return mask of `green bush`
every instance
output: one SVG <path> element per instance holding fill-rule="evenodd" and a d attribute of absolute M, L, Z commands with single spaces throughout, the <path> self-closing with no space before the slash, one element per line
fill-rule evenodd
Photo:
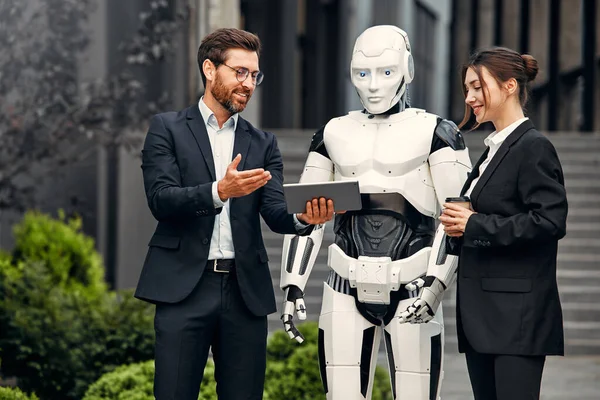
<path fill-rule="evenodd" d="M 101 257 L 95 249 L 94 240 L 81 232 L 82 224 L 81 219 L 77 217 L 66 219 L 63 211 L 59 211 L 59 218 L 55 219 L 48 215 L 35 211 L 28 211 L 22 221 L 14 227 L 15 245 L 13 252 L 13 263 L 16 264 L 22 261 L 39 261 L 44 263 L 49 270 L 52 283 L 67 291 L 80 291 L 87 296 L 93 296 L 102 295 L 106 290 L 106 285 L 104 281 L 104 270 Z"/>
<path fill-rule="evenodd" d="M 101 377 L 97 382 L 90 386 L 83 400 L 154 400 L 153 389 L 154 361 L 147 361 L 147 362 L 123 366 Z M 213 378 L 214 374 L 214 364 L 209 360 L 206 366 L 201 388 L 201 392 L 199 396 L 199 400 L 216 400 L 216 383 Z"/>
<path fill-rule="evenodd" d="M 119 366 L 154 359 L 154 306 L 134 298 L 132 290 L 124 290 L 117 293 L 111 293 L 105 300 L 101 312 L 101 324 L 99 334 L 103 341 L 103 351 L 94 359 L 94 363 L 103 367 L 91 382 L 95 381 L 103 372 L 110 371 Z"/>
<path fill-rule="evenodd" d="M 93 243 L 80 233 L 78 223 L 69 227 L 69 223 L 51 219 L 43 214 L 30 213 L 15 230 L 19 236 L 18 245 L 11 260 L 0 258 L 0 366 L 4 375 L 16 377 L 19 387 L 34 392 L 45 400 L 79 400 L 90 385 L 102 375 L 120 365 L 152 359 L 154 342 L 153 317 L 154 307 L 133 298 L 130 291 L 118 293 L 108 292 L 101 281 L 103 274 L 99 256 L 93 248 Z M 46 250 L 35 250 L 34 242 Z M 43 235 L 54 235 L 51 240 Z M 60 240 L 67 242 L 62 247 Z"/>
<path fill-rule="evenodd" d="M 301 345 L 289 339 L 285 332 L 277 332 L 269 340 L 267 351 L 267 366 L 264 396 L 264 400 L 310 400 L 325 399 L 319 372 L 317 345 L 318 329 L 316 323 L 307 323 L 297 326 L 307 340 Z M 83 400 L 154 400 L 152 395 L 154 366 L 152 361 L 144 363 L 124 366 L 104 376 L 90 387 Z M 372 400 L 391 400 L 392 396 L 387 372 L 381 368 L 377 368 Z M 214 373 L 214 366 L 210 360 L 205 369 L 199 398 L 205 400 L 216 400 L 216 384 L 213 377 Z"/>
<path fill-rule="evenodd" d="M 39 400 L 38 397 L 33 394 L 29 396 L 17 388 L 10 388 L 0 387 L 0 400 Z"/>

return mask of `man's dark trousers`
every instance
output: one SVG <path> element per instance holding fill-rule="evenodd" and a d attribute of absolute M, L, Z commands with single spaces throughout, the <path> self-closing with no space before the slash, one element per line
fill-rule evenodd
<path fill-rule="evenodd" d="M 208 354 L 211 347 L 215 363 L 215 375 L 218 382 L 217 391 L 219 400 L 257 400 L 262 399 L 265 374 L 266 358 L 267 316 L 255 316 L 248 311 L 241 297 L 235 273 L 218 273 L 207 267 L 198 285 L 188 297 L 179 304 L 157 304 L 155 321 L 156 337 L 156 356 L 155 395 L 158 400 L 168 399 L 179 400 L 196 400 Z"/>
<path fill-rule="evenodd" d="M 468 371 L 475 400 L 539 400 L 543 369 L 545 361 L 545 356 L 529 356 L 482 354 L 472 350 L 465 353 Z"/>

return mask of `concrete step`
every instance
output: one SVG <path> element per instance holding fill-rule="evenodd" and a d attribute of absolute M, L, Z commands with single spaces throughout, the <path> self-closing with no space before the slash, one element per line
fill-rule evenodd
<path fill-rule="evenodd" d="M 600 237 L 595 238 L 591 237 L 578 239 L 573 239 L 565 237 L 559 241 L 559 248 L 565 250 L 573 248 L 590 248 L 594 250 L 599 250 L 600 244 Z M 577 251 L 581 253 L 581 250 Z"/>

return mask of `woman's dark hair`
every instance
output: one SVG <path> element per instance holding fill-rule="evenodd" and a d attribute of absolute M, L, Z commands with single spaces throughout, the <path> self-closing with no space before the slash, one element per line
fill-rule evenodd
<path fill-rule="evenodd" d="M 199 46 L 197 60 L 203 84 L 206 88 L 206 79 L 202 67 L 204 60 L 209 59 L 217 66 L 225 62 L 228 50 L 233 49 L 241 49 L 256 52 L 260 57 L 261 44 L 260 39 L 254 34 L 243 30 L 232 28 L 224 28 L 216 30 L 205 37 Z"/>
<path fill-rule="evenodd" d="M 462 76 L 463 92 L 466 97 L 467 91 L 464 85 L 465 77 L 468 69 L 472 68 L 477 75 L 482 86 L 485 104 L 488 100 L 481 68 L 485 66 L 493 78 L 495 78 L 499 85 L 513 78 L 517 81 L 519 90 L 519 100 L 522 107 L 527 103 L 529 90 L 528 83 L 534 80 L 538 73 L 538 62 L 533 56 L 526 54 L 522 55 L 515 51 L 504 47 L 494 47 L 479 50 L 472 54 L 467 64 L 462 67 Z M 465 104 L 465 110 L 464 117 L 459 126 L 461 128 L 469 121 L 472 111 L 471 107 Z M 480 124 L 477 124 L 472 128 L 474 129 Z"/>

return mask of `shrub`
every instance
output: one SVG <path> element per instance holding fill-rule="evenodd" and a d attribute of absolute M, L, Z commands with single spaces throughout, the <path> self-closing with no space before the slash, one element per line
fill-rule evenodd
<path fill-rule="evenodd" d="M 33 394 L 29 396 L 17 388 L 10 388 L 0 387 L 0 400 L 40 400 Z"/>
<path fill-rule="evenodd" d="M 101 328 L 97 335 L 103 339 L 103 352 L 95 357 L 94 364 L 103 367 L 94 380 L 106 371 L 110 371 L 119 366 L 154 359 L 154 341 L 155 337 L 153 321 L 154 317 L 154 306 L 134 298 L 132 290 L 124 290 L 117 293 L 113 293 L 105 299 L 104 305 L 101 309 Z"/>
<path fill-rule="evenodd" d="M 65 218 L 64 212 L 59 211 L 59 218 L 55 219 L 48 215 L 34 211 L 28 211 L 22 221 L 14 227 L 15 245 L 13 252 L 13 263 L 17 264 L 21 261 L 37 261 L 44 262 L 49 271 L 52 284 L 68 291 L 80 291 L 87 296 L 99 296 L 107 290 L 104 281 L 104 270 L 101 257 L 94 247 L 94 240 L 81 232 L 82 223 L 80 218 L 76 217 L 69 219 Z"/>
<path fill-rule="evenodd" d="M 102 279 L 103 271 L 100 257 L 95 250 L 92 241 L 81 233 L 79 220 L 52 219 L 45 214 L 29 213 L 15 229 L 17 244 L 12 259 L 0 257 L 0 358 L 4 375 L 16 377 L 19 387 L 34 392 L 46 400 L 58 400 L 81 399 L 88 387 L 102 375 L 120 365 L 152 359 L 154 342 L 153 317 L 153 306 L 133 298 L 131 291 L 116 293 L 107 291 Z"/>
<path fill-rule="evenodd" d="M 101 377 L 97 382 L 90 386 L 83 400 L 154 400 L 153 389 L 154 361 L 147 361 L 147 362 L 123 366 Z M 214 364 L 209 360 L 206 366 L 199 397 L 200 400 L 216 400 L 216 383 L 213 378 L 214 374 Z"/>

